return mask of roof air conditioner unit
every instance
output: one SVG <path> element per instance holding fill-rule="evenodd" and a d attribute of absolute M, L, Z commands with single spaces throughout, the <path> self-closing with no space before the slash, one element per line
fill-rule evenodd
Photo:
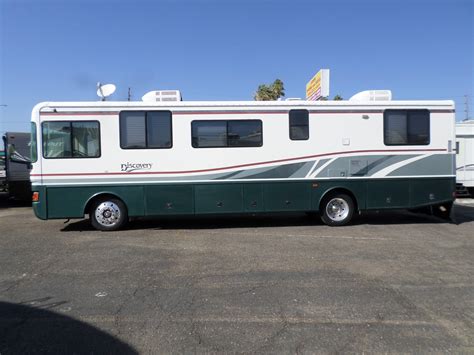
<path fill-rule="evenodd" d="M 349 101 L 391 101 L 392 99 L 392 94 L 390 90 L 366 90 L 368 91 L 363 91 L 356 94 L 349 99 Z"/>
<path fill-rule="evenodd" d="M 156 91 L 151 91 L 147 93 L 142 97 L 142 101 L 149 102 L 173 102 L 182 101 L 182 97 L 180 91 L 178 90 L 158 90 Z"/>

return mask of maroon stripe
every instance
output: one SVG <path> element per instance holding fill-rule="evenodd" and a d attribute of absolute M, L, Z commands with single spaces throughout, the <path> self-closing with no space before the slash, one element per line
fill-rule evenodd
<path fill-rule="evenodd" d="M 288 114 L 289 110 L 281 111 L 283 110 L 273 111 L 269 111 L 247 110 L 243 110 L 237 111 L 234 110 L 230 111 L 172 111 L 173 115 L 193 115 L 204 114 L 208 115 L 215 114 Z"/>
<path fill-rule="evenodd" d="M 82 112 L 74 111 L 72 112 L 40 112 L 41 117 L 42 116 L 86 116 L 107 115 L 118 115 L 119 113 L 118 111 L 116 112 L 111 111 L 107 112 L 107 111 L 87 112 Z"/>
<path fill-rule="evenodd" d="M 237 110 L 228 111 L 226 110 L 222 111 L 171 111 L 175 115 L 206 115 L 229 114 L 237 114 L 241 115 L 248 114 L 288 114 L 289 110 L 264 111 L 254 110 Z M 102 111 L 94 112 L 81 112 L 75 111 L 73 112 L 40 112 L 40 116 L 109 116 L 118 115 L 119 111 L 114 111 L 106 112 Z M 364 111 L 356 110 L 308 110 L 312 114 L 352 114 L 357 113 L 361 114 L 378 113 L 383 113 L 385 110 L 376 109 L 372 110 L 362 110 Z M 454 110 L 430 110 L 431 113 L 454 113 Z"/>
<path fill-rule="evenodd" d="M 365 150 L 349 151 L 335 152 L 323 154 L 311 155 L 293 158 L 289 158 L 270 161 L 259 162 L 216 168 L 195 170 L 181 171 L 144 172 L 122 172 L 100 173 L 65 173 L 43 174 L 31 174 L 31 176 L 84 176 L 107 175 L 146 175 L 159 174 L 163 175 L 170 174 L 178 174 L 195 173 L 217 171 L 238 168 L 262 165 L 267 164 L 291 161 L 312 158 L 344 154 L 361 153 L 400 152 L 443 152 L 447 149 L 412 149 L 410 150 Z"/>

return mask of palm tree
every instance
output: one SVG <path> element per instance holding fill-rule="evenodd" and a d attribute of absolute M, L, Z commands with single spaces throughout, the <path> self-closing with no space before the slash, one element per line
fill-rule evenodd
<path fill-rule="evenodd" d="M 259 101 L 272 101 L 276 100 L 281 97 L 285 96 L 284 89 L 284 84 L 280 79 L 276 79 L 273 83 L 269 85 L 263 84 L 259 85 L 258 89 L 254 96 L 254 100 Z"/>

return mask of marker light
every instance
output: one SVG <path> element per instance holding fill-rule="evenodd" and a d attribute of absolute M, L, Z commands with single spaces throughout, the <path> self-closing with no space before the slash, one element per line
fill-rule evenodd
<path fill-rule="evenodd" d="M 33 192 L 32 197 L 32 202 L 38 202 L 39 200 L 39 192 Z"/>

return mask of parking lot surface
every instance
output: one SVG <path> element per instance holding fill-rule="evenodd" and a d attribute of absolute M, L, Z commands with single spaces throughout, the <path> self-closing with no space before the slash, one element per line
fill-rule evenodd
<path fill-rule="evenodd" d="M 101 353 L 236 352 L 243 353 L 474 352 L 474 202 L 465 200 L 455 208 L 456 223 L 450 223 L 434 217 L 403 212 L 376 213 L 360 216 L 352 226 L 332 228 L 304 215 L 238 216 L 133 221 L 126 230 L 109 233 L 92 230 L 86 221 L 40 221 L 35 218 L 29 206 L 0 207 L 0 353 L 51 352 Z"/>

